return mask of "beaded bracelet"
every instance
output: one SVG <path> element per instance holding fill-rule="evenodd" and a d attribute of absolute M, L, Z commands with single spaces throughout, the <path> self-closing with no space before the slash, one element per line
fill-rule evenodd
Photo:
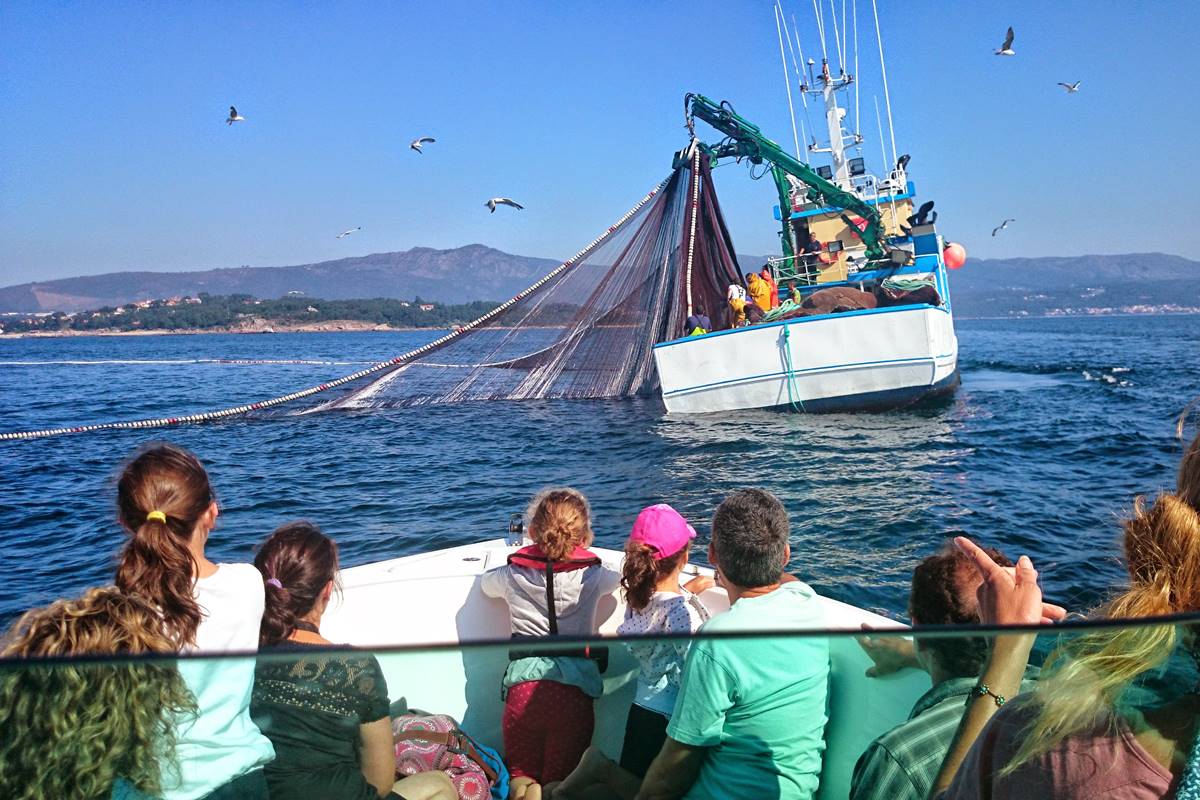
<path fill-rule="evenodd" d="M 992 691 L 985 683 L 978 683 L 973 690 L 973 695 L 977 697 L 989 696 L 992 697 L 997 707 L 1001 707 L 1008 701 L 1005 697 Z"/>

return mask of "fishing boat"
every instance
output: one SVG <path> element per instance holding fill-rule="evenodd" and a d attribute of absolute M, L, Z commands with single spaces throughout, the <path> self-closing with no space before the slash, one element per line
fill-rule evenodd
<path fill-rule="evenodd" d="M 527 541 L 518 536 L 510 536 L 348 568 L 340 573 L 341 591 L 324 614 L 321 631 L 330 639 L 372 649 L 378 654 L 393 700 L 402 695 L 411 706 L 454 715 L 471 734 L 490 746 L 502 746 L 500 682 L 508 663 L 509 614 L 505 601 L 487 597 L 478 586 L 483 572 L 505 564 L 508 556 Z M 896 621 L 828 598 L 821 597 L 827 628 L 841 630 L 844 635 L 829 635 L 831 663 L 828 710 L 819 798 L 847 798 L 854 764 L 873 738 L 905 720 L 915 700 L 930 687 L 927 674 L 910 669 L 881 679 L 864 676 L 871 663 L 851 634 L 865 623 L 875 628 L 902 628 Z M 636 679 L 636 666 L 626 648 L 610 640 L 608 666 L 604 674 L 604 695 L 596 704 L 596 730 L 593 743 L 614 758 L 620 754 L 626 719 Z M 601 637 L 613 637 L 626 609 L 620 591 L 601 599 Z M 713 614 L 728 609 L 728 596 L 716 587 L 700 597 Z M 623 553 L 593 546 L 607 568 L 620 570 Z M 686 572 L 712 575 L 710 569 L 689 564 Z M 771 631 L 769 635 L 828 635 L 819 633 Z"/>
<path fill-rule="evenodd" d="M 862 133 L 846 131 L 846 107 L 838 98 L 858 83 L 843 67 L 835 76 L 826 57 L 817 72 L 809 58 L 807 77 L 800 77 L 801 98 L 822 110 L 829 140 L 821 147 L 814 138 L 806 147 L 807 154 L 828 154 L 830 164 L 816 166 L 801 160 L 798 136 L 795 157 L 734 111 L 732 105 L 690 93 L 685 100 L 692 144 L 676 158 L 704 158 L 713 166 L 723 158 L 767 166 L 780 198 L 773 213 L 779 225 L 783 255 L 765 265 L 779 289 L 780 306 L 756 324 L 696 334 L 657 343 L 654 352 L 663 401 L 669 413 L 698 413 L 760 408 L 816 412 L 887 410 L 952 393 L 958 385 L 957 345 L 947 272 L 947 247 L 952 267 L 960 266 L 965 253 L 939 235 L 932 201 L 916 206 L 916 189 L 908 174 L 909 155 L 896 156 L 893 136 L 891 168 L 882 176 L 869 173 L 864 156 L 852 156 L 864 141 Z M 715 146 L 700 142 L 694 129 L 698 118 L 724 136 Z M 689 295 L 688 315 L 695 312 Z"/>

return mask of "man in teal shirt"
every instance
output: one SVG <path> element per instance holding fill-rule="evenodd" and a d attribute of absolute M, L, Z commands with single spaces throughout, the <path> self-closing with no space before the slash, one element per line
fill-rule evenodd
<path fill-rule="evenodd" d="M 749 638 L 720 638 L 721 634 L 761 631 L 799 631 L 824 627 L 820 602 L 811 588 L 782 572 L 790 558 L 788 515 L 779 500 L 762 489 L 736 491 L 721 504 L 713 519 L 709 559 L 716 566 L 718 582 L 729 592 L 731 609 L 707 622 L 689 652 L 666 742 L 650 768 L 637 795 L 639 800 L 771 797 L 783 800 L 806 800 L 816 793 L 821 765 L 829 660 L 826 637 L 780 634 Z"/>

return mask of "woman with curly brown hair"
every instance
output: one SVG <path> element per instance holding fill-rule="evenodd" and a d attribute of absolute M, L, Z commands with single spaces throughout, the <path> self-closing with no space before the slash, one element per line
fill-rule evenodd
<path fill-rule="evenodd" d="M 603 566 L 598 556 L 586 549 L 593 539 L 589 504 L 583 494 L 568 487 L 543 490 L 532 501 L 527 512 L 527 528 L 533 544 L 510 555 L 507 565 L 485 573 L 480 586 L 485 595 L 505 599 L 510 613 L 510 633 L 514 639 L 564 636 L 585 637 L 596 634 L 599 599 L 615 590 L 620 576 Z M 514 649 L 501 686 L 506 702 L 501 726 L 511 778 L 510 797 L 534 800 L 540 796 L 540 783 L 565 779 L 590 744 L 594 726 L 593 701 L 604 693 L 600 670 L 585 648 L 568 648 L 553 653 Z"/>
<path fill-rule="evenodd" d="M 10 800 L 134 798 L 160 794 L 175 758 L 174 720 L 194 712 L 194 700 L 172 662 L 166 660 L 69 662 L 8 665 L 0 676 L 0 797 Z M 68 658 L 79 655 L 173 654 L 173 643 L 162 634 L 158 610 L 148 602 L 110 587 L 89 590 L 81 599 L 65 600 L 26 613 L 6 635 L 0 656 L 17 659 Z"/>
<path fill-rule="evenodd" d="M 220 513 L 207 473 L 194 454 L 170 444 L 156 444 L 142 450 L 122 469 L 117 488 L 118 521 L 130 536 L 121 552 L 115 582 L 122 591 L 145 598 L 160 611 L 162 632 L 181 652 L 211 654 L 256 651 L 264 604 L 263 582 L 257 570 L 250 564 L 215 563 L 206 556 L 206 543 Z M 249 705 L 255 667 L 253 658 L 181 660 L 178 670 L 195 696 L 200 714 L 177 723 L 179 776 L 162 787 L 166 800 L 266 800 L 267 790 L 262 767 L 275 756 L 271 744 L 250 719 Z"/>

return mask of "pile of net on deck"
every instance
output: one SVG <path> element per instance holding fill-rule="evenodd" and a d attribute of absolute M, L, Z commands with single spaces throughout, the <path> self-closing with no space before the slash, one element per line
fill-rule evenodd
<path fill-rule="evenodd" d="M 697 157 L 680 167 L 634 209 L 578 255 L 491 313 L 383 372 L 313 409 L 384 407 L 482 400 L 552 398 L 621 398 L 654 392 L 658 385 L 652 354 L 654 344 L 685 335 L 685 321 L 691 312 L 708 313 L 717 327 L 728 327 L 725 287 L 739 280 L 732 244 L 722 218 L 705 159 Z"/>

